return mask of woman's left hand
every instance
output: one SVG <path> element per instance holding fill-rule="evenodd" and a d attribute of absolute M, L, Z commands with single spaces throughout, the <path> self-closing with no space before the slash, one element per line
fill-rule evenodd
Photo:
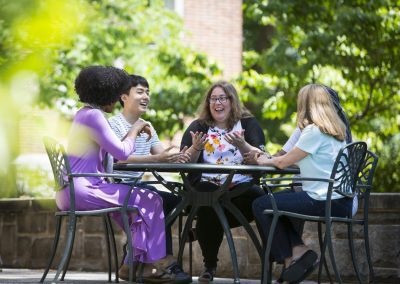
<path fill-rule="evenodd" d="M 255 165 L 257 164 L 257 160 L 260 155 L 262 155 L 263 152 L 261 150 L 257 149 L 258 150 L 252 150 L 248 152 L 243 155 L 245 165 L 246 164 L 251 164 Z"/>
<path fill-rule="evenodd" d="M 274 165 L 273 162 L 273 161 L 270 155 L 268 154 L 263 154 L 261 155 L 256 159 L 256 163 L 259 165 L 269 166 Z"/>
<path fill-rule="evenodd" d="M 245 145 L 246 143 L 244 136 L 244 129 L 240 130 L 242 131 L 235 131 L 227 133 L 225 135 L 224 139 L 229 143 L 239 148 Z"/>

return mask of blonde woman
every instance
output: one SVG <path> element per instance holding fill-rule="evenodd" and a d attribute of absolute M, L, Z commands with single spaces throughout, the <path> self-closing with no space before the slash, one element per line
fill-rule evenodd
<path fill-rule="evenodd" d="M 310 84 L 302 88 L 298 94 L 297 109 L 297 125 L 301 131 L 301 135 L 295 146 L 287 153 L 281 156 L 271 158 L 264 155 L 258 157 L 257 164 L 283 168 L 295 164 L 299 166 L 302 177 L 323 178 L 329 178 L 336 157 L 339 151 L 346 143 L 346 127 L 337 113 L 330 95 L 322 85 Z M 272 244 L 271 254 L 275 261 L 280 261 L 284 263 L 285 267 L 280 280 L 286 283 L 291 282 L 298 283 L 307 277 L 315 268 L 318 261 L 318 255 L 304 244 L 298 232 L 293 228 L 293 224 L 286 218 L 279 218 Z M 323 216 L 328 185 L 324 182 L 308 181 L 303 181 L 303 191 L 276 194 L 275 199 L 279 209 L 308 215 Z M 266 209 L 272 209 L 270 196 L 265 195 L 253 201 L 253 211 L 263 241 L 267 240 L 272 217 L 261 213 Z M 351 214 L 352 201 L 336 193 L 332 194 L 332 216 L 347 216 Z"/>

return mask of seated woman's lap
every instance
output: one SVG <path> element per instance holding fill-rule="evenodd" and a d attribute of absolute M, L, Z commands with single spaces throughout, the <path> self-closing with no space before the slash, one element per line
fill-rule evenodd
<path fill-rule="evenodd" d="M 325 201 L 316 200 L 311 198 L 306 192 L 302 191 L 300 192 L 289 192 L 274 194 L 274 198 L 276 202 L 278 209 L 282 211 L 287 211 L 302 214 L 316 216 L 325 216 Z M 344 198 L 332 200 L 331 215 L 341 217 L 347 216 L 351 212 L 352 204 L 352 199 Z M 272 209 L 272 205 L 271 196 L 266 195 L 255 200 L 253 206 L 255 210 L 259 210 Z"/>

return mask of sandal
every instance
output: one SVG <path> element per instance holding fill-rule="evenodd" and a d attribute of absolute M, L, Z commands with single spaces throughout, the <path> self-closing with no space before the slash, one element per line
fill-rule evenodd
<path fill-rule="evenodd" d="M 141 277 L 137 274 L 137 278 L 141 278 L 143 280 L 143 283 L 173 283 L 175 280 L 175 276 L 171 273 L 170 272 L 163 269 L 158 268 L 156 265 L 152 264 L 147 264 L 147 263 L 143 265 L 144 267 L 140 270 L 141 274 Z"/>
<path fill-rule="evenodd" d="M 301 257 L 297 259 L 292 261 L 292 263 L 288 267 L 284 269 L 281 275 L 282 280 L 286 281 L 290 283 L 298 283 L 305 279 L 305 278 L 311 274 L 318 265 L 318 257 L 317 253 L 312 250 L 307 250 Z"/>
<path fill-rule="evenodd" d="M 175 280 L 175 276 L 167 271 L 164 271 L 156 267 L 152 264 L 144 263 L 138 264 L 140 263 L 135 262 L 133 268 L 133 281 L 138 281 L 138 283 L 173 283 Z M 129 267 L 127 264 L 123 264 L 119 270 L 119 278 L 123 280 L 129 280 Z"/>
<path fill-rule="evenodd" d="M 201 274 L 198 279 L 198 282 L 201 283 L 208 283 L 212 282 L 214 277 L 216 273 L 216 269 L 215 267 L 209 268 L 206 267 L 204 271 Z"/>

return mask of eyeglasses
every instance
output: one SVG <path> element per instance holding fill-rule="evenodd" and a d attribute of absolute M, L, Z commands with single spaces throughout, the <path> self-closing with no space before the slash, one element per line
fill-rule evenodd
<path fill-rule="evenodd" d="M 209 103 L 215 104 L 218 101 L 222 104 L 226 103 L 229 99 L 230 98 L 226 96 L 222 96 L 220 97 L 211 97 L 208 99 Z"/>

